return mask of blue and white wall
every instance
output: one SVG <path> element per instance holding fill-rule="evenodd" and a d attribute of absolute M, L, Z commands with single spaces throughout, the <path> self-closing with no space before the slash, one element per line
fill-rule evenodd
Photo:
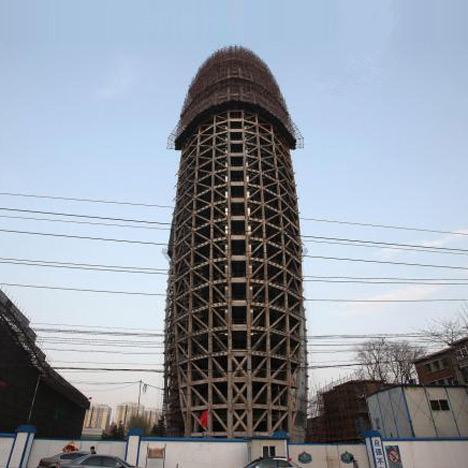
<path fill-rule="evenodd" d="M 252 452 L 251 441 L 246 440 L 153 438 L 145 438 L 136 434 L 129 437 L 129 441 L 107 441 L 81 440 L 73 441 L 83 450 L 87 450 L 94 444 L 99 454 L 115 455 L 134 463 L 137 456 L 139 468 L 163 468 L 163 460 L 147 458 L 148 448 L 164 448 L 166 456 L 164 468 L 240 468 L 246 465 Z M 403 468 L 468 468 L 468 438 L 446 439 L 414 439 L 402 438 L 388 439 L 382 438 L 381 442 L 385 453 L 388 446 L 399 451 Z M 374 468 L 375 464 L 364 443 L 336 444 L 324 444 L 316 443 L 294 444 L 290 443 L 285 445 L 287 455 L 302 468 L 322 468 L 326 467 L 343 468 L 353 467 L 366 468 Z M 40 459 L 60 453 L 69 440 L 59 440 L 39 439 L 22 434 L 0 434 L 0 468 L 37 468 Z M 266 439 L 255 443 L 269 445 L 277 441 Z M 386 459 L 384 468 L 393 468 Z M 31 441 L 29 455 L 27 441 Z"/>

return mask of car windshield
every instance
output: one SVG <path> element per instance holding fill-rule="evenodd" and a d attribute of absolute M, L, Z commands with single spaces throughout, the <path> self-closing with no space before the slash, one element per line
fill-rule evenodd
<path fill-rule="evenodd" d="M 60 459 L 74 459 L 80 457 L 81 457 L 87 454 L 86 452 L 72 452 L 61 455 Z"/>
<path fill-rule="evenodd" d="M 115 457 L 116 461 L 117 461 L 123 465 L 123 466 L 128 468 L 132 468 L 132 466 L 125 461 L 117 457 Z"/>
<path fill-rule="evenodd" d="M 132 466 L 123 460 L 118 457 L 111 456 L 107 456 L 93 455 L 85 454 L 87 455 L 82 456 L 74 461 L 72 465 L 80 465 L 85 466 L 89 465 L 94 466 L 110 466 L 114 467 L 120 465 L 126 468 L 132 468 Z"/>
<path fill-rule="evenodd" d="M 257 461 L 256 461 L 247 466 L 249 467 L 247 468 L 287 468 L 295 466 L 285 460 L 277 459 L 262 459 Z"/>

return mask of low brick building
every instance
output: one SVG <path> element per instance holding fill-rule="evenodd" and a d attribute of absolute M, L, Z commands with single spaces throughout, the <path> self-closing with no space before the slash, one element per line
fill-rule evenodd
<path fill-rule="evenodd" d="M 389 385 L 381 381 L 371 380 L 349 380 L 329 387 L 317 394 L 315 413 L 313 417 L 308 419 L 306 439 L 309 442 L 348 442 L 359 441 L 363 439 L 365 431 L 371 429 L 371 425 L 367 403 L 367 396 Z"/>
<path fill-rule="evenodd" d="M 456 341 L 450 346 L 440 351 L 430 354 L 418 359 L 414 362 L 420 383 L 426 385 L 453 385 L 468 384 L 468 337 Z"/>

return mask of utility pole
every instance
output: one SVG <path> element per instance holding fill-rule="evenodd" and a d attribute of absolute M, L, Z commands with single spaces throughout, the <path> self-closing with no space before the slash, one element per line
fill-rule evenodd
<path fill-rule="evenodd" d="M 35 403 L 38 390 L 40 382 L 41 375 L 39 371 L 37 379 L 33 396 L 31 403 L 30 409 L 28 417 L 27 424 L 30 424 L 32 417 Z"/>
<path fill-rule="evenodd" d="M 139 415 L 140 411 L 141 394 L 142 388 L 142 380 L 139 380 L 139 387 L 138 400 L 137 415 Z"/>

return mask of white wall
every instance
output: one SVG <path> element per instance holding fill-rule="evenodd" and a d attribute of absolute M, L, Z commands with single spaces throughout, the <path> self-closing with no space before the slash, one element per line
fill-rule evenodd
<path fill-rule="evenodd" d="M 411 387 L 407 387 L 405 392 L 415 434 L 416 437 L 459 437 L 468 434 L 468 397 L 466 389 L 458 387 L 427 387 L 423 388 Z M 430 404 L 430 400 L 447 400 L 449 403 L 450 411 L 432 411 Z"/>
<path fill-rule="evenodd" d="M 139 467 L 156 468 L 162 467 L 161 460 L 149 459 L 146 465 L 147 446 L 158 447 L 166 446 L 166 457 L 165 468 L 234 468 L 244 467 L 248 461 L 248 442 L 244 441 L 231 442 L 185 441 L 156 439 L 141 441 Z M 411 440 L 387 439 L 383 441 L 384 446 L 398 445 L 404 468 L 468 468 L 468 440 Z M 289 457 L 304 468 L 348 468 L 353 465 L 341 463 L 341 455 L 346 452 L 353 454 L 358 463 L 359 468 L 369 468 L 365 444 L 289 444 Z M 60 452 L 68 440 L 51 440 L 39 439 L 34 441 L 27 468 L 36 468 L 40 459 Z M 91 445 L 95 445 L 98 453 L 115 455 L 124 458 L 126 442 L 117 441 L 75 441 L 81 449 L 88 450 Z M 5 468 L 14 438 L 0 437 L 0 468 Z M 308 464 L 298 463 L 298 455 L 304 451 L 312 455 L 312 462 Z"/>
<path fill-rule="evenodd" d="M 435 440 L 427 441 L 414 441 L 383 440 L 384 446 L 393 445 L 397 445 L 400 451 L 401 459 L 404 468 L 420 468 L 424 467 L 437 468 L 468 468 L 468 440 L 452 441 L 439 441 Z"/>
<path fill-rule="evenodd" d="M 351 464 L 346 464 L 341 461 L 341 455 L 347 452 L 351 453 L 358 463 L 359 468 L 369 468 L 367 453 L 365 444 L 289 444 L 289 457 L 296 463 L 305 468 L 323 468 L 327 467 L 340 468 L 348 468 L 354 466 Z M 299 461 L 298 457 L 302 452 L 306 452 L 312 456 L 312 462 L 308 464 L 304 464 Z"/>
<path fill-rule="evenodd" d="M 166 456 L 164 468 L 208 468 L 240 468 L 248 463 L 248 458 L 247 442 L 243 441 L 235 441 L 231 442 L 221 441 L 208 442 L 202 441 L 142 440 L 140 448 L 139 467 L 146 467 L 146 459 L 147 447 L 166 447 Z M 148 468 L 162 466 L 157 459 L 148 459 Z"/>
<path fill-rule="evenodd" d="M 11 436 L 13 437 L 5 437 L 1 436 L 0 439 L 0 468 L 5 468 L 7 463 L 10 452 L 13 445 L 14 439 L 14 435 Z"/>
<path fill-rule="evenodd" d="M 466 388 L 456 387 L 439 387 L 401 386 L 380 391 L 368 397 L 368 406 L 373 430 L 379 431 L 383 437 L 394 438 L 441 438 L 468 437 L 468 397 Z M 449 407 L 449 411 L 432 410 L 430 400 L 447 400 Z"/>
<path fill-rule="evenodd" d="M 28 464 L 28 468 L 37 468 L 40 459 L 61 453 L 64 446 L 72 440 L 69 440 L 35 439 L 30 456 Z M 124 459 L 125 453 L 126 442 L 122 441 L 113 441 L 73 440 L 80 450 L 90 451 L 89 450 L 91 446 L 95 446 L 97 453 L 107 455 L 114 455 Z"/>

